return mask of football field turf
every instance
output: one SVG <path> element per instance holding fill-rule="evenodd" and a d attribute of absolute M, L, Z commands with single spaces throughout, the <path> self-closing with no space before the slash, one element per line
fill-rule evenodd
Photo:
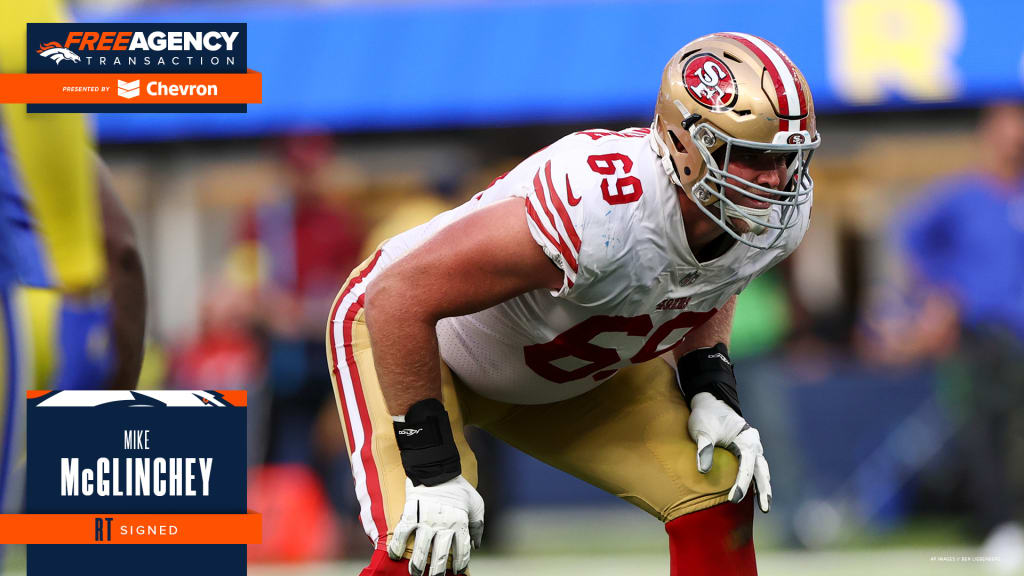
<path fill-rule="evenodd" d="M 582 574 L 589 576 L 653 575 L 667 576 L 669 569 L 667 539 L 660 524 L 637 510 L 574 510 L 518 511 L 507 516 L 506 548 L 499 552 L 485 548 L 474 553 L 471 564 L 473 576 L 560 576 Z M 1012 573 L 999 560 L 979 557 L 978 545 L 964 540 L 957 520 L 915 521 L 884 534 L 866 533 L 843 536 L 844 543 L 837 548 L 814 551 L 779 548 L 771 544 L 770 525 L 760 519 L 755 529 L 758 546 L 758 571 L 761 576 L 977 576 Z M 249 564 L 247 573 L 254 576 L 356 576 L 366 563 L 367 558 L 310 564 Z M 24 575 L 24 547 L 7 547 L 11 557 L 3 574 Z"/>
<path fill-rule="evenodd" d="M 877 550 L 864 549 L 827 552 L 769 551 L 758 554 L 759 574 L 763 576 L 874 576 L 889 575 L 912 576 L 964 576 L 994 574 L 993 567 L 973 559 L 977 551 L 971 548 L 956 549 L 901 548 Z M 668 554 L 625 553 L 621 554 L 591 555 L 549 554 L 533 556 L 518 554 L 503 556 L 481 554 L 471 562 L 473 576 L 561 576 L 573 574 L 592 576 L 650 575 L 668 576 Z M 340 576 L 357 575 L 366 562 L 343 562 L 305 566 L 250 566 L 248 574 L 258 576 Z M 953 560 L 931 559 L 939 556 Z"/>
<path fill-rule="evenodd" d="M 500 552 L 487 549 L 485 532 L 485 548 L 474 553 L 471 564 L 473 576 L 559 576 L 581 574 L 592 576 L 650 575 L 667 576 L 669 569 L 667 538 L 661 525 L 642 512 L 624 506 L 604 510 L 582 509 L 513 512 L 506 517 L 506 549 Z M 884 535 L 868 533 L 844 536 L 845 544 L 835 549 L 812 551 L 779 548 L 771 544 L 770 525 L 765 517 L 756 523 L 755 532 L 758 543 L 758 567 L 760 576 L 964 576 L 998 574 L 1001 566 L 997 560 L 979 558 L 978 546 L 963 539 L 955 521 L 915 521 Z M 291 565 L 250 565 L 247 573 L 258 576 L 356 576 L 367 561 L 350 561 L 303 566 Z"/>

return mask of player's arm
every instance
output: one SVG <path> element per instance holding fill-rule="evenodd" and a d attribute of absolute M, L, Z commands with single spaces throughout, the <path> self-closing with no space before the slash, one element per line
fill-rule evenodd
<path fill-rule="evenodd" d="M 562 285 L 562 274 L 532 238 L 526 222 L 525 199 L 512 198 L 481 209 L 449 225 L 425 243 L 394 263 L 367 286 L 365 315 L 369 330 L 377 375 L 391 415 L 404 415 L 415 402 L 430 398 L 441 399 L 439 354 L 435 326 L 440 319 L 477 312 L 529 291 L 545 288 L 556 290 Z"/>
<path fill-rule="evenodd" d="M 733 296 L 713 317 L 690 333 L 673 351 L 677 366 L 680 388 L 691 409 L 687 429 L 697 446 L 697 464 L 699 471 L 705 473 L 711 470 L 715 445 L 732 451 L 740 461 L 737 476 L 729 495 L 731 501 L 738 502 L 746 496 L 752 479 L 756 483 L 761 511 L 768 512 L 771 502 L 770 476 L 758 431 L 750 426 L 741 415 L 732 364 L 728 353 L 736 296 Z"/>
<path fill-rule="evenodd" d="M 108 387 L 115 389 L 132 389 L 136 386 L 142 362 L 146 311 L 146 289 L 141 257 L 139 252 L 133 227 L 125 209 L 115 194 L 111 176 L 105 164 L 97 156 L 96 165 L 97 189 L 101 207 L 108 278 L 112 307 L 112 334 L 117 358 L 116 367 L 108 382 Z"/>
<path fill-rule="evenodd" d="M 672 350 L 674 362 L 676 362 L 687 353 L 699 348 L 710 348 L 720 343 L 729 347 L 736 299 L 735 294 L 709 319 L 703 324 L 688 333 L 683 341 Z"/>
<path fill-rule="evenodd" d="M 430 576 L 442 575 L 451 550 L 454 572 L 463 574 L 469 562 L 470 548 L 480 545 L 483 528 L 484 504 L 479 494 L 461 475 L 461 464 L 446 410 L 441 402 L 440 364 L 435 325 L 442 318 L 473 313 L 537 288 L 559 289 L 563 275 L 534 240 L 527 226 L 525 199 L 511 198 L 480 209 L 445 227 L 432 238 L 390 266 L 366 287 L 365 317 L 369 329 L 376 371 L 389 410 L 395 420 L 396 438 L 407 477 L 403 514 L 387 547 L 390 558 L 397 561 L 404 555 L 409 537 L 416 534 L 409 566 L 411 574 L 425 574 L 428 553 L 431 559 Z"/>

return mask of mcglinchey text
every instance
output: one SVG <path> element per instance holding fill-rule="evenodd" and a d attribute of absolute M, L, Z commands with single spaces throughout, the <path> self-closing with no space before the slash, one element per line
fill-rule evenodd
<path fill-rule="evenodd" d="M 208 496 L 213 465 L 213 457 L 148 457 L 99 457 L 92 466 L 83 466 L 79 458 L 61 458 L 61 496 L 158 496 Z M 131 451 L 149 451 L 149 430 L 125 430 L 123 449 Z"/>

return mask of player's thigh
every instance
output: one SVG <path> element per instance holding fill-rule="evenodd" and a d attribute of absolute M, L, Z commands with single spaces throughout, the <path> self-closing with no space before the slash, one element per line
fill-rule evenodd
<path fill-rule="evenodd" d="M 726 450 L 716 449 L 713 469 L 703 475 L 696 468 L 696 447 L 686 429 L 689 411 L 676 385 L 674 371 L 663 359 L 627 368 L 594 390 L 575 398 L 548 405 L 524 406 L 501 405 L 475 396 L 469 410 L 484 428 L 526 453 L 635 504 L 664 522 L 726 501 L 737 470 L 736 458 Z"/>
<path fill-rule="evenodd" d="M 382 548 L 400 519 L 405 501 L 405 474 L 394 435 L 392 418 L 387 408 L 375 371 L 369 333 L 364 319 L 362 295 L 365 291 L 366 278 L 372 271 L 375 259 L 371 258 L 354 271 L 335 300 L 327 330 L 327 353 L 336 400 L 350 458 L 357 497 L 360 505 L 360 519 L 367 534 L 378 548 Z M 442 399 L 451 419 L 453 434 L 462 459 L 463 476 L 472 484 L 476 485 L 476 460 L 464 437 L 462 415 L 449 370 L 442 362 Z"/>

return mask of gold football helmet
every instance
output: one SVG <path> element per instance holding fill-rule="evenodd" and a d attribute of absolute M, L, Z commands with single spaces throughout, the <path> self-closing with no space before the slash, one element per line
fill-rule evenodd
<path fill-rule="evenodd" d="M 810 90 L 802 74 L 777 46 L 759 37 L 740 33 L 715 33 L 692 41 L 675 54 L 665 67 L 652 130 L 652 141 L 668 175 L 704 213 L 738 241 L 759 248 L 772 247 L 786 230 L 798 224 L 797 207 L 810 199 L 813 185 L 807 169 L 813 152 L 820 144 Z M 730 159 L 740 154 L 778 154 L 786 166 L 786 177 L 778 190 L 760 185 L 728 173 Z M 768 205 L 764 208 L 742 207 L 726 197 L 727 189 Z M 736 232 L 728 222 L 734 218 L 746 222 L 750 234 Z M 762 235 L 769 228 L 778 232 L 766 241 L 756 242 L 754 237 Z"/>

